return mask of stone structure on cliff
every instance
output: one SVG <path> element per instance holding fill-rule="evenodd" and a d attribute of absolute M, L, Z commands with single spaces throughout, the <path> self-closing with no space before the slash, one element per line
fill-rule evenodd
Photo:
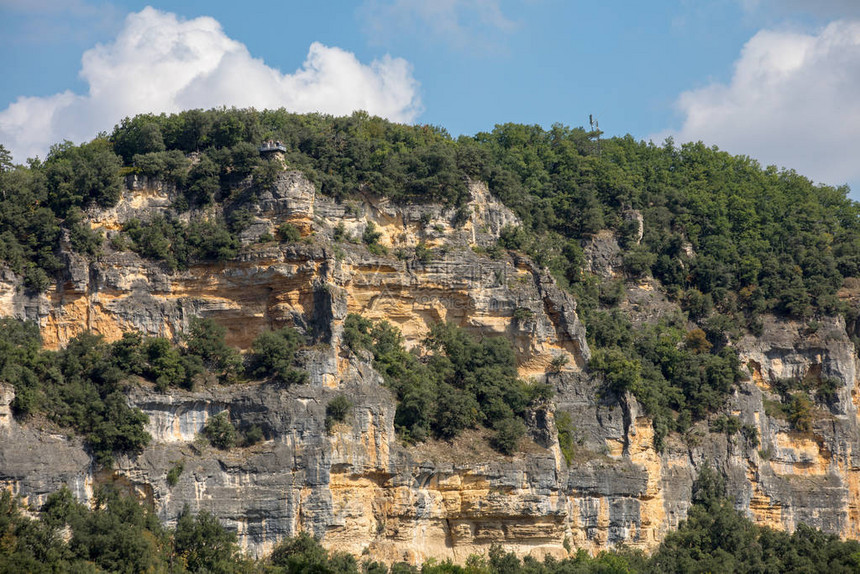
<path fill-rule="evenodd" d="M 139 457 L 119 459 L 112 473 L 154 504 L 161 518 L 171 524 L 184 506 L 213 512 L 238 534 L 243 547 L 262 555 L 283 538 L 306 530 L 322 537 L 327 546 L 390 561 L 448 557 L 459 561 L 496 543 L 522 554 L 566 556 L 568 546 L 597 550 L 621 543 L 650 550 L 687 515 L 693 479 L 705 463 L 725 473 L 735 504 L 757 522 L 788 530 L 803 522 L 847 537 L 860 538 L 860 434 L 858 430 L 857 353 L 840 319 L 823 319 L 814 335 L 792 322 L 767 319 L 761 337 L 745 337 L 737 346 L 747 376 L 730 399 L 731 412 L 758 430 L 760 445 L 710 432 L 702 422 L 686 437 L 670 437 L 663 453 L 654 450 L 652 425 L 632 396 L 619 404 L 600 400 L 585 368 L 590 355 L 574 299 L 532 262 L 509 254 L 496 260 L 483 255 L 505 225 L 516 224 L 516 217 L 490 195 L 483 183 L 472 182 L 468 219 L 456 227 L 454 210 L 432 205 L 398 206 L 372 196 L 349 204 L 322 197 L 299 172 L 283 172 L 274 187 L 261 195 L 240 256 L 226 263 L 197 265 L 176 274 L 128 252 L 109 252 L 90 262 L 66 252 L 64 282 L 38 298 L 26 296 L 17 277 L 7 271 L 0 276 L 0 314 L 38 321 L 45 344 L 57 348 L 85 329 L 116 340 L 126 329 L 175 338 L 196 315 L 213 318 L 228 328 L 228 343 L 244 349 L 263 330 L 291 324 L 307 333 L 316 342 L 301 355 L 311 382 L 289 388 L 260 383 L 163 394 L 144 386 L 131 390 L 128 401 L 148 414 L 152 442 Z M 451 321 L 481 336 L 505 335 L 515 344 L 521 376 L 545 380 L 556 388 L 555 409 L 572 415 L 577 445 L 570 467 L 560 453 L 552 415 L 532 422 L 528 448 L 513 458 L 488 449 L 479 431 L 469 431 L 453 446 L 431 442 L 407 448 L 394 434 L 395 401 L 366 356 L 358 356 L 341 346 L 343 320 L 353 311 L 373 319 L 386 319 L 401 329 L 409 346 L 418 343 L 436 321 Z M 36 504 L 65 483 L 80 499 L 87 499 L 105 472 L 98 472 L 79 440 L 33 424 L 21 425 L 9 415 L 13 389 L 0 385 L 0 482 Z M 764 403 L 776 378 L 823 373 L 840 381 L 837 403 L 814 421 L 812 433 L 795 434 L 785 421 L 767 416 Z M 173 191 L 157 182 L 132 178 L 118 207 L 90 214 L 92 225 L 112 232 L 131 216 L 145 218 L 167 208 Z M 239 425 L 259 425 L 267 440 L 251 447 L 217 451 L 196 440 L 207 419 L 225 409 Z M 673 307 L 648 280 L 628 287 L 628 310 L 647 320 Z M 611 278 L 618 250 L 614 238 L 600 235 L 588 251 L 594 271 Z M 357 238 L 373 222 L 389 254 L 373 255 L 363 245 L 331 241 L 340 222 L 342 232 Z M 349 418 L 327 433 L 324 422 L 327 401 L 346 392 L 355 403 Z M 297 225 L 306 239 L 295 244 L 257 243 L 284 221 Z M 432 260 L 398 259 L 395 251 L 420 244 L 437 250 Z M 180 461 L 184 469 L 174 486 L 167 484 L 166 473 Z M 559 355 L 568 358 L 560 372 L 550 366 Z"/>

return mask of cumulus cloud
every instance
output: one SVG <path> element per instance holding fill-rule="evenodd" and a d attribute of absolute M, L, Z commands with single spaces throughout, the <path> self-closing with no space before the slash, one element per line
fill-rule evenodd
<path fill-rule="evenodd" d="M 746 154 L 768 165 L 772 164 L 792 168 L 816 181 L 834 184 L 860 180 L 860 140 L 856 137 L 860 130 L 860 54 L 860 21 L 837 21 L 815 34 L 766 30 L 758 33 L 745 45 L 728 84 L 718 83 L 683 93 L 677 101 L 677 108 L 684 118 L 682 129 L 652 136 L 658 142 L 669 134 L 679 141 L 702 140 L 733 153 Z"/>
<path fill-rule="evenodd" d="M 185 109 L 224 106 L 267 108 L 283 107 L 296 112 L 321 112 L 339 115 L 361 109 L 396 121 L 411 122 L 421 111 L 417 82 L 407 61 L 388 56 L 364 65 L 349 51 L 313 43 L 301 68 L 292 74 L 284 74 L 252 56 L 243 44 L 226 36 L 218 21 L 205 17 L 187 20 L 148 7 L 127 17 L 124 26 L 113 43 L 94 47 L 84 54 L 80 74 L 89 86 L 89 93 L 82 95 L 66 92 L 48 97 L 20 97 L 0 114 L 0 141 L 14 153 L 16 160 L 44 154 L 50 144 L 66 139 L 81 141 L 92 138 L 98 131 L 108 130 L 123 117 L 148 112 L 177 112 Z"/>
<path fill-rule="evenodd" d="M 516 23 L 505 15 L 500 5 L 500 0 L 435 0 L 430 2 L 423 0 L 367 0 L 359 11 L 366 25 L 366 31 L 372 40 L 383 43 L 392 40 L 396 35 L 412 38 L 428 35 L 434 39 L 444 41 L 455 49 L 476 48 L 493 50 L 499 46 L 496 36 L 500 33 L 507 33 L 516 28 Z"/>

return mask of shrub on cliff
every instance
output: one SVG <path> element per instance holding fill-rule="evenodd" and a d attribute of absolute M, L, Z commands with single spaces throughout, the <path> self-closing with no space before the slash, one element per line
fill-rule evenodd
<path fill-rule="evenodd" d="M 217 374 L 220 381 L 226 383 L 235 382 L 242 373 L 242 358 L 236 349 L 227 345 L 225 341 L 226 328 L 210 318 L 204 318 L 194 317 L 190 322 L 188 331 L 184 335 L 188 353 L 199 357 L 210 370 Z"/>
<path fill-rule="evenodd" d="M 353 406 L 353 402 L 343 394 L 339 394 L 331 400 L 326 406 L 325 426 L 327 432 L 330 432 L 336 423 L 344 422 L 348 414 Z"/>
<path fill-rule="evenodd" d="M 301 346 L 305 344 L 305 339 L 297 330 L 289 327 L 285 327 L 276 331 L 267 331 L 258 335 L 252 343 L 250 356 L 248 360 L 248 372 L 252 377 L 263 378 L 269 377 L 274 381 L 285 385 L 302 384 L 307 381 L 307 373 L 296 366 L 296 353 Z"/>
<path fill-rule="evenodd" d="M 175 553 L 185 568 L 190 572 L 222 572 L 226 573 L 239 571 L 237 567 L 239 560 L 239 550 L 236 533 L 226 529 L 214 515 L 206 511 L 193 515 L 186 504 L 179 516 L 173 536 L 173 545 Z"/>
<path fill-rule="evenodd" d="M 301 240 L 301 233 L 297 226 L 290 223 L 283 223 L 277 227 L 277 236 L 280 241 L 286 243 L 294 243 Z"/>
<path fill-rule="evenodd" d="M 202 432 L 203 436 L 207 438 L 212 445 L 220 449 L 225 450 L 232 448 L 236 444 L 237 436 L 237 431 L 231 422 L 227 411 L 223 411 L 207 419 Z"/>
<path fill-rule="evenodd" d="M 503 454 L 511 455 L 517 452 L 520 441 L 526 434 L 526 430 L 525 426 L 521 420 L 514 418 L 506 418 L 497 421 L 493 426 L 495 433 L 492 439 L 493 446 Z"/>

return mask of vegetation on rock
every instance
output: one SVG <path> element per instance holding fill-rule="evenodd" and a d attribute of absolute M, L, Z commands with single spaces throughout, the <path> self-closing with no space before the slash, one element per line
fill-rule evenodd
<path fill-rule="evenodd" d="M 65 488 L 49 496 L 37 520 L 24 515 L 18 501 L 6 489 L 0 495 L 0 572 L 166 572 L 374 574 L 572 574 L 654 574 L 704 572 L 850 573 L 860 570 L 860 542 L 843 540 L 800 524 L 793 535 L 753 524 L 726 499 L 722 478 L 706 466 L 694 485 L 694 502 L 685 521 L 667 537 L 650 557 L 627 549 L 601 552 L 593 557 L 583 550 L 570 548 L 571 556 L 561 560 L 548 557 L 542 562 L 528 556 L 522 559 L 494 545 L 487 556 L 471 555 L 463 566 L 428 559 L 420 568 L 405 563 L 385 564 L 368 560 L 361 563 L 349 553 L 325 550 L 318 540 L 306 533 L 279 542 L 267 559 L 254 561 L 241 555 L 234 535 L 207 511 L 193 515 L 186 507 L 178 518 L 175 530 L 164 528 L 148 506 L 110 486 L 99 488 L 92 507 L 76 502 L 70 491 Z M 67 538 L 60 535 L 67 528 Z"/>
<path fill-rule="evenodd" d="M 162 392 L 172 387 L 191 389 L 195 380 L 216 379 L 222 383 L 236 382 L 245 376 L 246 368 L 237 350 L 224 343 L 225 329 L 209 319 L 194 319 L 184 339 L 185 346 L 175 345 L 165 338 L 144 336 L 136 332 L 127 332 L 115 343 L 106 343 L 101 336 L 83 333 L 72 339 L 64 350 L 52 351 L 42 349 L 38 326 L 9 318 L 0 318 L 0 379 L 14 386 L 16 396 L 11 406 L 17 418 L 23 419 L 40 413 L 60 426 L 72 429 L 84 437 L 96 460 L 103 464 L 109 464 L 115 453 L 137 453 L 148 444 L 151 436 L 143 429 L 148 417 L 138 409 L 129 407 L 124 390 L 136 377 L 151 381 Z M 262 333 L 255 342 L 247 374 L 258 378 L 271 377 L 278 382 L 305 382 L 306 374 L 294 365 L 295 352 L 304 339 L 294 330 L 286 328 L 279 331 Z M 221 437 L 214 440 L 220 448 L 227 448 L 237 441 L 235 435 L 229 445 Z M 248 431 L 254 443 L 262 438 L 261 433 L 252 429 Z"/>
<path fill-rule="evenodd" d="M 489 338 L 479 341 L 454 325 L 442 323 L 434 325 L 424 344 L 427 355 L 422 359 L 405 350 L 400 332 L 386 321 L 376 323 L 352 313 L 344 323 L 344 343 L 354 351 L 368 350 L 373 354 L 374 365 L 398 398 L 395 426 L 405 440 L 421 440 L 433 436 L 444 439 L 452 439 L 465 429 L 481 425 L 495 429 L 494 447 L 506 454 L 512 453 L 525 430 L 522 420 L 531 409 L 547 408 L 552 392 L 548 385 L 526 383 L 518 378 L 514 353 L 509 341 L 501 337 Z"/>

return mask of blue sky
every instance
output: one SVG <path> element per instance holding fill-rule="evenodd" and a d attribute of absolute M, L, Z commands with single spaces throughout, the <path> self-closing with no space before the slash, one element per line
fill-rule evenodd
<path fill-rule="evenodd" d="M 605 133 L 659 141 L 671 134 L 678 141 L 699 140 L 773 164 L 791 167 L 815 180 L 860 189 L 859 143 L 860 113 L 860 2 L 849 0 L 609 0 L 585 2 L 558 0 L 381 0 L 317 2 L 142 2 L 87 0 L 0 0 L 0 140 L 20 161 L 34 154 L 43 155 L 49 143 L 65 138 L 81 141 L 109 129 L 126 114 L 220 105 L 273 107 L 343 113 L 359 107 L 395 120 L 442 125 L 453 134 L 474 134 L 505 122 L 584 125 L 594 113 Z"/>

